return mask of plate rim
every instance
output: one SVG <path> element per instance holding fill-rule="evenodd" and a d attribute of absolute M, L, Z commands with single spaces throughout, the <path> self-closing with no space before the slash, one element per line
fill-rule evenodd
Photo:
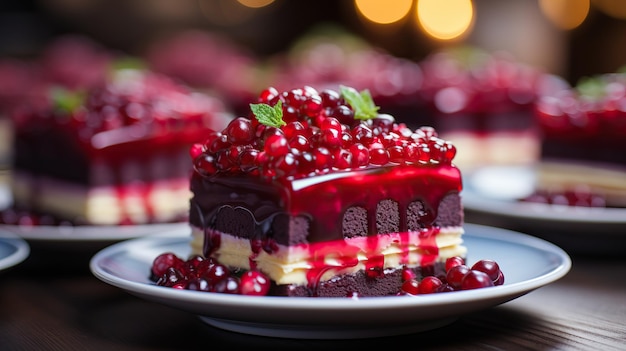
<path fill-rule="evenodd" d="M 100 267 L 100 262 L 135 246 L 140 246 L 154 240 L 170 240 L 176 242 L 183 240 L 191 240 L 181 237 L 153 236 L 133 239 L 111 245 L 97 252 L 90 260 L 89 267 L 93 275 L 104 282 L 132 293 L 144 296 L 154 294 L 161 298 L 185 299 L 189 302 L 205 304 L 212 303 L 235 305 L 241 308 L 257 306 L 261 303 L 264 308 L 277 308 L 282 310 L 296 307 L 306 310 L 345 310 L 413 307 L 426 305 L 431 306 L 447 305 L 451 303 L 466 303 L 472 301 L 484 301 L 505 296 L 517 297 L 553 282 L 563 277 L 570 271 L 572 264 L 571 258 L 563 249 L 545 240 L 526 234 L 506 229 L 476 224 L 465 223 L 465 229 L 474 232 L 466 235 L 518 244 L 555 254 L 560 260 L 554 269 L 527 280 L 488 288 L 438 294 L 422 295 L 417 298 L 402 296 L 369 297 L 357 299 L 265 296 L 249 296 L 222 294 L 164 288 L 155 285 L 120 278 Z M 497 231 L 498 238 L 494 238 L 489 232 Z"/>

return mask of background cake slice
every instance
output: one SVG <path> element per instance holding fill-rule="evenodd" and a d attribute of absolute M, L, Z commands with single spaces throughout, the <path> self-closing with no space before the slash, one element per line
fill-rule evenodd
<path fill-rule="evenodd" d="M 622 151 L 626 146 L 626 68 L 621 72 L 609 73 L 583 78 L 573 87 L 568 86 L 554 94 L 542 96 L 536 105 L 536 116 L 541 135 L 541 162 L 538 168 L 538 180 L 539 194 L 535 194 L 527 200 L 538 201 L 551 201 L 556 197 L 563 204 L 599 207 L 626 207 L 626 155 Z M 580 199 L 594 199 L 594 201 L 584 201 Z"/>
<path fill-rule="evenodd" d="M 87 89 L 72 90 L 65 86 L 49 85 L 43 101 L 36 105 L 26 105 L 12 115 L 15 126 L 14 158 L 11 173 L 11 185 L 14 207 L 40 215 L 48 222 L 97 225 L 138 224 L 184 221 L 187 217 L 189 196 L 189 175 L 192 167 L 188 152 L 190 145 L 201 140 L 208 130 L 223 127 L 230 118 L 219 101 L 207 95 L 196 93 L 166 76 L 135 68 L 111 70 L 112 75 L 102 83 Z"/>

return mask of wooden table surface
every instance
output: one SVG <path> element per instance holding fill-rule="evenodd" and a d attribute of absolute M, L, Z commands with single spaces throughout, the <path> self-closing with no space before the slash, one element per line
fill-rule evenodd
<path fill-rule="evenodd" d="M 24 262 L 0 273 L 0 350 L 218 350 L 222 349 L 263 350 L 271 347 L 296 349 L 353 350 L 360 347 L 376 350 L 396 349 L 427 350 L 626 350 L 626 257 L 619 255 L 601 259 L 595 255 L 571 255 L 573 264 L 571 271 L 558 281 L 540 288 L 514 300 L 490 309 L 463 316 L 453 323 L 438 329 L 409 335 L 353 340 L 308 340 L 269 338 L 224 331 L 205 324 L 195 315 L 136 297 L 95 278 L 88 269 L 88 261 L 98 248 L 64 250 L 31 243 L 31 254 Z"/>

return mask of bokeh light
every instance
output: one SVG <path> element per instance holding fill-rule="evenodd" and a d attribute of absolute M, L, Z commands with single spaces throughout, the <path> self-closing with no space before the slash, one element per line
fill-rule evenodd
<path fill-rule="evenodd" d="M 471 0 L 417 0 L 417 18 L 419 26 L 429 35 L 437 39 L 444 40 L 448 40 L 458 38 L 466 34 L 472 25 L 474 18 L 474 9 Z"/>
<path fill-rule="evenodd" d="M 397 22 L 409 14 L 410 11 L 413 4 L 413 0 L 394 0 L 390 1 L 382 0 L 355 0 L 354 3 L 356 8 L 360 14 L 370 21 L 380 24 L 388 24 Z"/>
<path fill-rule="evenodd" d="M 590 4 L 590 0 L 539 0 L 539 6 L 544 15 L 557 27 L 564 30 L 570 30 L 575 28 L 584 22 L 589 13 Z"/>
<path fill-rule="evenodd" d="M 254 8 L 259 8 L 267 6 L 274 2 L 276 0 L 237 0 L 238 2 L 247 7 Z"/>

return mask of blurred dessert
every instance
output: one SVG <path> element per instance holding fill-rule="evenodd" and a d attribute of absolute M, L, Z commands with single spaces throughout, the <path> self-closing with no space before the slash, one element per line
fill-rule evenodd
<path fill-rule="evenodd" d="M 160 38 L 151 43 L 146 50 L 145 59 L 151 69 L 178 79 L 197 90 L 204 91 L 221 99 L 223 104 L 237 115 L 244 114 L 248 109 L 248 103 L 253 100 L 264 85 L 260 81 L 262 77 L 259 60 L 252 52 L 227 37 L 215 32 L 195 30 L 183 30 Z"/>
<path fill-rule="evenodd" d="M 48 84 L 38 104 L 24 104 L 11 115 L 15 126 L 15 143 L 11 182 L 13 205 L 12 211 L 31 213 L 40 224 L 68 223 L 78 225 L 142 224 L 185 220 L 188 211 L 191 162 L 188 152 L 190 145 L 203 140 L 208 130 L 224 127 L 229 118 L 219 100 L 191 90 L 168 77 L 147 70 L 127 68 L 113 69 L 108 64 L 101 74 L 90 75 L 89 80 L 92 84 L 76 84 L 80 89 L 72 89 L 72 79 L 64 81 L 64 85 Z M 54 75 L 59 82 L 66 74 Z M 91 81 L 92 76 L 105 77 Z"/>
<path fill-rule="evenodd" d="M 417 63 L 408 59 L 394 56 L 380 48 L 374 46 L 357 36 L 339 27 L 331 26 L 321 26 L 315 28 L 298 39 L 287 51 L 273 57 L 268 62 L 268 81 L 279 90 L 289 90 L 307 85 L 319 90 L 328 89 L 338 90 L 341 85 L 351 86 L 358 90 L 368 90 L 380 108 L 381 112 L 393 115 L 397 121 L 413 128 L 433 124 L 423 112 L 422 102 L 415 97 L 422 85 L 422 71 Z"/>
<path fill-rule="evenodd" d="M 82 89 L 87 89 L 101 85 L 107 80 L 112 62 L 119 58 L 120 54 L 112 51 L 101 44 L 84 35 L 76 34 L 67 34 L 57 37 L 47 44 L 37 61 L 40 66 L 40 78 L 48 84 L 62 86 L 71 90 Z"/>
<path fill-rule="evenodd" d="M 419 62 L 424 76 L 420 97 L 433 115 L 434 125 L 443 137 L 453 141 L 460 149 L 456 162 L 460 168 L 470 168 L 488 164 L 526 164 L 538 160 L 540 149 L 540 141 L 536 129 L 533 111 L 534 103 L 543 90 L 552 89 L 558 79 L 546 74 L 540 70 L 515 60 L 510 54 L 503 52 L 490 53 L 475 47 L 460 46 L 438 51 Z"/>
<path fill-rule="evenodd" d="M 573 87 L 567 87 L 553 94 L 541 96 L 536 105 L 536 115 L 542 139 L 538 186 L 542 192 L 563 198 L 563 194 L 581 194 L 596 200 L 586 206 L 601 207 L 626 207 L 626 154 L 620 151 L 626 149 L 626 69 L 620 72 L 603 74 L 583 78 Z M 535 193 L 530 200 L 537 201 L 546 201 L 546 197 L 542 198 Z"/>
<path fill-rule="evenodd" d="M 36 74 L 34 72 L 30 64 L 17 59 L 9 58 L 4 58 L 0 60 L 0 88 L 0 170 L 9 170 L 13 153 L 13 124 L 10 117 L 12 111 L 27 94 L 34 84 Z"/>
<path fill-rule="evenodd" d="M 103 83 L 108 73 L 108 68 L 115 57 L 108 49 L 86 36 L 77 34 L 67 34 L 55 38 L 45 45 L 40 54 L 35 58 L 25 58 L 5 57 L 0 60 L 0 113 L 0 164 L 9 169 L 11 164 L 14 130 L 10 115 L 18 113 L 23 108 L 29 109 L 46 104 L 48 87 L 58 85 L 73 89 L 87 89 Z"/>

